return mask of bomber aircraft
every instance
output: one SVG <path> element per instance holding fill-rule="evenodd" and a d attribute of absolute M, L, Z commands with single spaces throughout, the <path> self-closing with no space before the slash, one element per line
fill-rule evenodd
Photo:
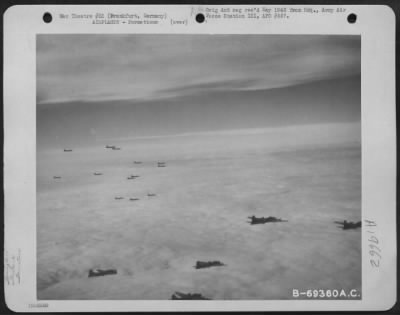
<path fill-rule="evenodd" d="M 282 220 L 282 219 L 270 216 L 266 218 L 262 217 L 258 218 L 253 215 L 253 216 L 247 218 L 251 219 L 251 222 L 247 222 L 251 224 L 251 225 L 258 224 L 262 224 L 274 222 L 289 222 L 286 220 Z"/>
<path fill-rule="evenodd" d="M 350 229 L 354 229 L 361 228 L 361 221 L 357 222 L 349 222 L 346 220 L 342 221 L 344 222 L 338 221 L 333 222 L 340 225 L 341 226 L 337 226 L 340 227 L 344 230 Z"/>

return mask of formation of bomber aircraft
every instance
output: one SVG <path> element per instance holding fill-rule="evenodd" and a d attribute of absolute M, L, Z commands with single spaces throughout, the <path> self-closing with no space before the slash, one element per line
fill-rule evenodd
<path fill-rule="evenodd" d="M 257 217 L 254 215 L 247 217 L 251 220 L 246 222 L 252 224 L 250 225 L 260 224 L 284 222 L 288 222 L 288 220 L 284 220 L 273 216 L 263 217 Z M 184 293 L 176 291 L 171 297 L 171 300 L 210 300 L 199 293 Z M 90 269 L 87 277 L 96 277 L 109 275 L 113 275 L 117 274 L 117 269 L 99 269 Z M 226 266 L 227 265 L 217 260 L 213 261 L 196 261 L 195 269 L 199 269 L 222 266 Z M 337 226 L 345 230 L 361 228 L 361 221 L 355 222 L 344 220 L 342 221 L 333 221 L 340 226 Z M 106 145 L 105 149 L 120 150 L 120 148 L 113 145 Z M 166 167 L 166 162 L 157 161 L 157 167 Z M 140 175 L 130 175 L 126 178 L 129 180 L 135 179 L 140 177 Z M 115 196 L 114 200 L 121 200 L 125 198 L 122 196 Z M 147 193 L 147 197 L 154 197 L 157 195 L 154 193 Z M 134 197 L 136 198 L 129 198 L 129 201 L 138 201 L 141 199 Z M 99 176 L 104 174 L 99 172 L 94 172 L 93 175 Z M 134 161 L 133 164 L 142 164 L 142 161 Z M 72 149 L 64 149 L 64 152 L 72 152 Z M 54 179 L 61 179 L 61 176 L 53 176 Z"/>

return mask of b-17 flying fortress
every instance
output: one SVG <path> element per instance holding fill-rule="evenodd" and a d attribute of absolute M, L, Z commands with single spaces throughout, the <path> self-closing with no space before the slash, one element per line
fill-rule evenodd
<path fill-rule="evenodd" d="M 115 150 L 119 150 L 122 148 L 117 147 L 114 145 L 106 145 L 105 148 Z"/>
<path fill-rule="evenodd" d="M 262 224 L 276 222 L 288 222 L 287 220 L 283 220 L 272 216 L 270 216 L 266 218 L 262 217 L 258 218 L 253 215 L 254 216 L 249 217 L 247 217 L 251 219 L 251 222 L 248 222 L 252 225 L 257 224 Z"/>
<path fill-rule="evenodd" d="M 335 221 L 335 223 L 339 225 L 338 227 L 344 229 L 342 230 L 354 229 L 361 228 L 361 221 L 355 222 L 349 222 L 346 220 L 342 221 L 344 222 L 339 221 Z"/>

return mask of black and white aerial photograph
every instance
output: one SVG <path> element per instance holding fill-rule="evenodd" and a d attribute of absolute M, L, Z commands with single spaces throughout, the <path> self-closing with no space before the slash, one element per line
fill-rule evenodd
<path fill-rule="evenodd" d="M 361 299 L 361 37 L 356 35 L 186 34 L 41 34 L 36 37 L 36 225 L 37 299 L 42 300 L 285 300 L 318 298 Z M 339 293 L 330 296 L 314 295 L 316 290 Z"/>

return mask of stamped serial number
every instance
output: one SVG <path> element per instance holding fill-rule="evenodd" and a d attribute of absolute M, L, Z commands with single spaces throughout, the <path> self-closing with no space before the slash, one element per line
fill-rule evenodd
<path fill-rule="evenodd" d="M 342 299 L 351 298 L 356 299 L 361 297 L 361 295 L 359 291 L 355 289 L 348 290 L 340 289 L 309 289 L 305 290 L 293 289 L 292 292 L 292 296 L 295 298 L 304 298 L 327 299 Z"/>

